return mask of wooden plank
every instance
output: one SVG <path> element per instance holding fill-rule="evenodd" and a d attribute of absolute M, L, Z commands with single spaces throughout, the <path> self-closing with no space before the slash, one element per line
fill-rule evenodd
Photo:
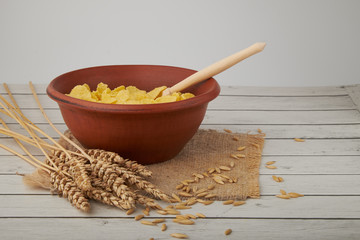
<path fill-rule="evenodd" d="M 259 97 L 255 96 L 251 97 L 247 96 L 220 96 L 209 103 L 209 109 L 214 110 L 282 110 L 337 110 L 344 109 L 349 110 L 356 109 L 356 107 L 349 96 L 313 97 L 284 97 L 280 96 L 276 97 Z"/>
<path fill-rule="evenodd" d="M 275 97 L 239 96 L 219 96 L 209 104 L 209 109 L 238 110 L 347 110 L 356 109 L 356 106 L 349 96 L 339 96 L 301 97 L 281 97 L 283 96 Z M 38 106 L 32 95 L 13 95 L 18 105 L 23 109 L 37 109 Z M 39 95 L 39 99 L 42 105 L 46 109 L 57 109 L 58 107 L 57 103 L 51 99 L 46 95 Z M 3 96 L 10 101 L 7 95 Z"/>
<path fill-rule="evenodd" d="M 257 134 L 259 129 L 266 134 L 265 138 L 270 139 L 283 138 L 281 139 L 288 138 L 292 139 L 295 138 L 300 138 L 310 139 L 314 138 L 319 139 L 343 138 L 341 139 L 350 138 L 360 138 L 360 124 L 340 124 L 322 125 L 318 124 L 314 125 L 265 125 L 261 124 L 257 125 L 244 125 L 240 124 L 236 125 L 222 125 L 202 124 L 200 128 L 207 129 L 214 129 L 219 131 L 223 131 L 223 129 L 229 129 L 236 133 L 242 133 Z"/>
<path fill-rule="evenodd" d="M 327 111 L 230 111 L 208 110 L 204 119 L 203 124 L 281 124 L 360 124 L 360 115 L 359 111 L 355 110 Z M 46 123 L 46 121 L 37 109 L 26 109 L 22 111 L 30 120 L 37 124 L 40 123 Z M 53 123 L 64 123 L 63 119 L 59 110 L 55 109 L 50 109 L 45 111 Z M 6 116 L 2 117 L 6 123 L 15 123 L 14 120 Z"/>
<path fill-rule="evenodd" d="M 355 110 L 333 111 L 216 111 L 208 110 L 203 123 L 206 124 L 349 124 L 360 123 L 360 113 Z"/>
<path fill-rule="evenodd" d="M 360 213 L 360 196 L 309 196 L 288 200 L 280 199 L 273 196 L 264 196 L 259 199 L 251 199 L 247 200 L 245 205 L 237 207 L 230 205 L 225 206 L 220 202 L 215 202 L 210 205 L 196 204 L 190 209 L 181 211 L 182 214 L 201 212 L 208 217 L 237 218 L 239 217 L 244 218 L 302 218 L 306 219 L 321 218 L 336 219 L 340 218 L 351 219 L 359 219 Z M 67 200 L 57 196 L 43 195 L 0 195 L 0 218 L 21 217 L 102 217 L 122 217 L 126 216 L 125 211 L 96 202 L 91 202 L 92 209 L 90 213 L 84 213 L 71 206 Z M 151 210 L 150 217 L 165 217 Z M 140 214 L 143 209 L 139 207 L 132 216 Z M 163 208 L 168 205 L 162 204 Z M 169 218 L 175 216 L 165 216 Z"/>
<path fill-rule="evenodd" d="M 169 219 L 165 221 L 168 226 L 168 230 L 164 232 L 160 231 L 160 226 L 145 226 L 130 219 L 91 219 L 83 218 L 69 219 L 57 218 L 53 219 L 43 218 L 14 218 L 12 219 L 0 219 L 0 230 L 2 235 L 2 239 L 22 239 L 25 235 L 27 239 L 35 239 L 40 240 L 57 239 L 61 240 L 69 238 L 81 240 L 102 239 L 119 239 L 119 234 L 121 234 L 121 239 L 148 239 L 152 237 L 156 239 L 170 239 L 170 234 L 176 232 L 184 233 L 188 235 L 190 239 L 240 239 L 244 240 L 263 239 L 288 239 L 301 240 L 305 238 L 314 239 L 314 235 L 318 239 L 336 240 L 343 239 L 356 239 L 360 234 L 360 220 L 326 220 L 318 219 L 314 220 L 282 219 L 200 219 L 196 220 L 196 224 L 192 226 L 185 226 L 174 223 Z M 224 231 L 228 228 L 232 229 L 232 234 L 225 237 Z M 151 221 L 154 218 L 146 218 Z"/>
<path fill-rule="evenodd" d="M 358 110 L 360 110 L 360 84 L 358 85 L 348 86 L 345 88 L 349 95 L 352 100 L 357 107 Z"/>
<path fill-rule="evenodd" d="M 274 196 L 279 193 L 280 188 L 289 192 L 298 192 L 307 195 L 330 195 L 334 196 L 343 195 L 349 195 L 360 196 L 360 175 L 298 175 L 278 174 L 274 171 L 268 175 L 260 175 L 259 179 L 260 183 L 261 193 L 262 196 Z M 50 191 L 41 189 L 35 189 L 24 185 L 22 181 L 22 177 L 15 175 L 0 175 L 0 194 L 41 194 L 48 195 Z M 284 182 L 279 183 L 272 180 L 272 175 L 280 176 L 284 178 Z"/>
<path fill-rule="evenodd" d="M 255 96 L 325 96 L 348 95 L 343 86 L 315 87 L 264 87 L 230 86 L 221 86 L 221 95 L 232 95 Z"/>
<path fill-rule="evenodd" d="M 221 86 L 221 95 L 233 95 L 256 96 L 329 96 L 348 95 L 345 89 L 345 87 L 341 86 L 315 87 L 262 87 L 240 86 Z M 29 94 L 30 92 L 29 88 L 27 83 L 23 84 L 12 84 L 8 83 L 9 88 L 13 94 Z M 46 90 L 47 84 L 34 84 L 37 93 L 42 94 L 46 94 Z M 6 93 L 1 85 L 0 90 L 1 94 Z"/>
<path fill-rule="evenodd" d="M 242 124 L 234 125 L 221 125 L 202 124 L 199 128 L 206 129 L 214 129 L 219 131 L 223 131 L 223 129 L 229 129 L 234 132 L 241 133 L 258 134 L 257 130 L 261 129 L 263 133 L 265 133 L 267 139 L 275 139 L 279 138 L 284 139 L 288 138 L 292 139 L 296 137 L 298 138 L 313 139 L 311 138 L 320 139 L 331 139 L 336 138 L 347 139 L 360 138 L 360 124 L 343 124 L 321 125 L 249 125 L 240 125 Z M 59 137 L 57 133 L 46 123 L 41 124 L 36 125 L 52 137 Z M 18 133 L 22 134 L 27 135 L 27 133 L 22 127 L 15 123 L 9 125 L 10 129 Z M 66 125 L 61 123 L 55 125 L 62 132 L 68 129 Z M 0 139 L 7 136 L 0 135 Z"/>
<path fill-rule="evenodd" d="M 280 156 L 290 155 L 305 156 L 311 155 L 316 156 L 323 156 L 338 155 L 349 156 L 353 155 L 360 156 L 360 139 L 309 139 L 304 142 L 297 142 L 291 139 L 268 139 L 265 144 L 263 152 L 263 156 L 271 156 L 275 155 Z M 3 138 L 0 143 L 12 148 L 17 151 L 22 152 L 13 139 Z M 29 145 L 29 151 L 33 154 L 40 155 L 42 152 L 35 147 Z M 0 155 L 13 155 L 0 148 Z"/>
<path fill-rule="evenodd" d="M 51 137 L 55 138 L 59 138 L 59 136 L 53 128 L 47 123 L 45 123 L 37 124 L 39 123 L 35 124 L 43 131 Z M 11 124 L 7 124 L 9 128 L 17 133 L 27 136 L 29 136 L 28 132 L 22 128 L 19 124 L 15 123 L 9 123 Z M 54 126 L 60 131 L 63 133 L 64 131 L 68 129 L 66 125 L 63 123 L 54 124 L 56 125 Z M 0 134 L 0 139 L 3 138 L 8 138 L 6 137 L 8 136 Z"/>
<path fill-rule="evenodd" d="M 308 174 L 359 174 L 360 165 L 359 156 L 263 156 L 260 168 L 260 174 L 301 174 L 299 175 Z M 34 167 L 19 158 L 15 156 L 0 156 L 0 174 L 15 174 L 16 172 L 23 173 L 29 173 L 33 171 Z M 276 161 L 276 165 L 278 168 L 274 170 L 266 168 L 265 163 L 269 161 Z M 38 156 L 39 159 L 43 160 L 44 156 Z"/>
<path fill-rule="evenodd" d="M 325 139 L 320 139 L 322 140 L 314 139 L 307 140 L 304 142 L 297 142 L 292 140 L 268 139 L 264 147 L 263 155 L 299 155 L 304 155 L 302 156 L 311 155 L 327 156 L 330 155 L 344 155 L 342 156 L 351 155 L 360 155 L 360 139 L 352 139 L 354 140 L 346 139 L 331 139 L 333 140 Z"/>
<path fill-rule="evenodd" d="M 31 91 L 29 87 L 28 83 L 21 84 L 17 84 L 7 83 L 8 86 L 12 94 L 31 94 Z M 47 84 L 39 84 L 33 83 L 37 93 L 42 94 L 46 94 L 46 90 Z M 0 94 L 5 94 L 7 93 L 4 88 L 2 84 L 1 85 L 0 90 Z"/>
<path fill-rule="evenodd" d="M 293 140 L 270 139 L 266 141 L 263 151 L 263 155 L 296 155 L 300 156 L 313 155 L 323 156 L 334 155 L 346 156 L 353 155 L 360 156 L 360 139 L 310 139 L 303 142 L 297 142 Z"/>
<path fill-rule="evenodd" d="M 359 156 L 263 156 L 262 159 L 260 169 L 260 174 L 269 174 L 273 175 L 290 174 L 298 174 L 302 175 L 307 174 L 359 174 L 360 165 Z M 276 161 L 275 165 L 278 169 L 269 169 L 265 167 L 265 163 L 269 161 Z"/>

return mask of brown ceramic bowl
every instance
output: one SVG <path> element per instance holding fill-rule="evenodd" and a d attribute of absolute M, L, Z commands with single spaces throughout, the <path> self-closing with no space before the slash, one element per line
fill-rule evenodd
<path fill-rule="evenodd" d="M 61 111 L 64 121 L 73 134 L 85 147 L 102 149 L 119 153 L 123 157 L 145 164 L 150 164 L 168 160 L 177 155 L 197 131 L 204 117 L 209 102 L 218 96 L 220 88 L 217 82 L 212 78 L 187 89 L 181 92 L 190 92 L 197 95 L 193 98 L 177 102 L 156 104 L 132 105 L 107 104 L 91 102 L 73 98 L 65 95 L 76 85 L 87 83 L 93 91 L 100 82 L 108 84 L 111 89 L 123 85 L 127 86 L 132 85 L 147 91 L 159 86 L 171 86 L 196 72 L 193 70 L 168 66 L 146 65 L 115 65 L 86 68 L 66 73 L 55 78 L 47 87 L 47 95 L 57 102 Z"/>

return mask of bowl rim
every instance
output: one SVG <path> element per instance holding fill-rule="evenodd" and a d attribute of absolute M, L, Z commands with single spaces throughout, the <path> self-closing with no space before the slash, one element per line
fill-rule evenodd
<path fill-rule="evenodd" d="M 212 84 L 210 89 L 206 92 L 189 99 L 187 99 L 175 102 L 166 103 L 144 104 L 111 104 L 92 102 L 67 96 L 64 94 L 56 90 L 54 86 L 57 80 L 68 74 L 80 71 L 85 71 L 91 69 L 108 67 L 129 66 L 140 67 L 144 66 L 149 67 L 159 67 L 174 68 L 193 71 L 195 74 L 196 70 L 185 68 L 165 65 L 127 64 L 121 65 L 105 65 L 83 68 L 67 72 L 60 75 L 53 79 L 48 85 L 46 91 L 48 96 L 60 105 L 65 105 L 85 110 L 89 110 L 112 113 L 110 112 L 132 113 L 130 114 L 139 113 L 152 113 L 174 111 L 198 106 L 209 102 L 217 97 L 220 92 L 220 86 L 214 78 L 209 78 L 206 82 L 210 81 Z"/>

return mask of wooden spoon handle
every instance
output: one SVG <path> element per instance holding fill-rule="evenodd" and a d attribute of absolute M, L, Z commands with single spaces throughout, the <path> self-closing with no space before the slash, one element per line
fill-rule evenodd
<path fill-rule="evenodd" d="M 172 93 L 181 91 L 195 84 L 208 79 L 220 73 L 236 64 L 241 61 L 263 50 L 266 44 L 264 43 L 255 43 L 249 47 L 240 51 L 221 60 L 193 74 L 180 82 L 169 88 L 163 91 L 163 96 L 172 94 Z"/>

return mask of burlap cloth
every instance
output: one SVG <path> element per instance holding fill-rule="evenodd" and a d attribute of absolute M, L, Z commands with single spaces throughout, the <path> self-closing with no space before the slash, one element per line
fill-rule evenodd
<path fill-rule="evenodd" d="M 179 154 L 174 158 L 165 162 L 146 166 L 154 173 L 150 181 L 168 194 L 177 193 L 176 186 L 180 184 L 183 180 L 194 179 L 193 173 L 203 173 L 208 171 L 209 169 L 221 166 L 230 166 L 230 162 L 234 162 L 234 167 L 229 171 L 221 171 L 221 174 L 225 174 L 231 178 L 237 178 L 237 183 L 226 183 L 222 185 L 215 183 L 211 177 L 206 177 L 202 179 L 197 183 L 190 183 L 189 187 L 193 188 L 195 185 L 198 189 L 205 188 L 211 184 L 216 184 L 216 188 L 210 191 L 217 196 L 211 200 L 224 200 L 231 199 L 244 200 L 247 198 L 260 198 L 259 179 L 259 169 L 264 141 L 264 134 L 247 134 L 220 132 L 213 130 L 206 130 L 200 129 Z M 230 154 L 245 154 L 244 158 L 234 159 Z M 74 139 L 70 132 L 67 130 L 66 135 Z M 242 151 L 237 150 L 241 146 L 247 147 Z M 63 144 L 66 148 L 69 146 Z"/>

